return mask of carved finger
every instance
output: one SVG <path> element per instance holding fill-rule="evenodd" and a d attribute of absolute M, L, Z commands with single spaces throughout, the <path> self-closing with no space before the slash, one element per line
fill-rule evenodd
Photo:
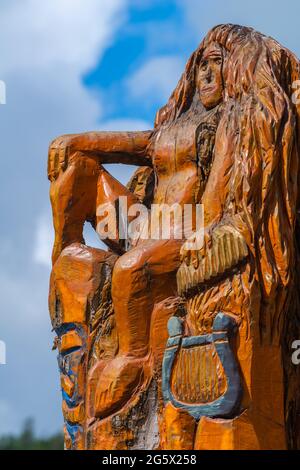
<path fill-rule="evenodd" d="M 211 278 L 212 276 L 212 255 L 211 250 L 206 250 L 205 267 L 205 279 L 207 280 Z"/>
<path fill-rule="evenodd" d="M 203 282 L 204 278 L 203 260 L 202 258 L 200 259 L 199 260 L 199 264 L 197 270 L 194 271 L 194 285 L 197 285 Z"/>
<path fill-rule="evenodd" d="M 59 172 L 59 149 L 56 149 L 54 155 L 54 166 L 55 180 L 58 176 Z"/>
<path fill-rule="evenodd" d="M 199 265 L 199 261 L 200 262 L 202 258 L 200 253 L 199 250 L 192 250 L 191 253 L 191 262 L 194 268 L 197 269 L 198 269 Z"/>
<path fill-rule="evenodd" d="M 216 234 L 217 248 L 219 263 L 219 273 L 221 273 L 225 271 L 226 262 L 226 258 L 225 254 L 224 245 L 223 245 L 221 233 L 217 232 Z"/>
<path fill-rule="evenodd" d="M 52 152 L 50 147 L 48 155 L 48 160 L 47 171 L 48 177 L 50 181 L 53 181 L 53 165 L 54 165 L 53 161 L 53 157 Z"/>
<path fill-rule="evenodd" d="M 63 147 L 59 149 L 58 156 L 59 172 L 61 171 L 65 171 L 65 170 L 67 167 L 67 153 L 68 151 L 66 147 Z"/>
<path fill-rule="evenodd" d="M 184 283 L 183 268 L 184 267 L 180 266 L 177 272 L 176 276 L 177 282 L 177 286 L 179 295 L 181 295 L 184 288 Z"/>
<path fill-rule="evenodd" d="M 222 238 L 222 243 L 224 247 L 225 257 L 226 261 L 225 262 L 225 269 L 229 269 L 232 265 L 232 252 L 231 245 L 230 234 L 224 230 Z"/>
<path fill-rule="evenodd" d="M 51 148 L 49 152 L 48 165 L 48 173 L 50 181 L 52 181 L 56 179 L 57 178 L 58 170 L 57 166 L 58 162 L 58 156 L 57 149 L 55 148 Z"/>
<path fill-rule="evenodd" d="M 185 255 L 186 251 L 184 247 L 184 245 L 183 245 L 180 250 L 180 261 L 182 264 L 185 260 Z"/>
<path fill-rule="evenodd" d="M 219 271 L 219 267 L 218 252 L 217 248 L 214 243 L 214 239 L 212 243 L 211 254 L 211 262 L 212 272 L 212 276 L 214 276 L 218 275 Z"/>
<path fill-rule="evenodd" d="M 240 259 L 242 259 L 247 256 L 248 256 L 249 253 L 247 244 L 243 237 L 241 235 L 238 239 L 239 247 Z"/>
<path fill-rule="evenodd" d="M 180 251 L 180 258 L 181 262 L 184 262 L 188 267 L 190 263 L 191 254 L 191 250 L 188 247 L 188 242 L 186 242 L 182 247 Z"/>
<path fill-rule="evenodd" d="M 187 266 L 189 266 L 191 262 L 191 250 L 187 250 L 185 251 L 184 262 L 185 262 Z"/>
<path fill-rule="evenodd" d="M 239 234 L 234 228 L 230 227 L 227 228 L 227 229 L 230 234 L 231 249 L 232 253 L 232 258 L 233 264 L 237 264 L 240 259 L 239 246 L 238 240 L 239 236 Z"/>
<path fill-rule="evenodd" d="M 210 249 L 211 249 L 212 245 L 212 237 L 210 233 L 206 232 L 204 233 L 203 242 L 200 251 L 202 257 L 204 258 Z"/>
<path fill-rule="evenodd" d="M 226 260 L 225 269 L 229 269 L 232 265 L 232 261 L 233 257 L 231 243 L 231 235 L 226 229 L 226 227 L 223 227 L 222 230 L 223 234 L 222 236 L 223 244 L 225 252 L 225 256 Z"/>

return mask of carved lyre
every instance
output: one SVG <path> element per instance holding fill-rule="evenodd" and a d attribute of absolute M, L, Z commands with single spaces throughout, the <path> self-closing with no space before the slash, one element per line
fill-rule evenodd
<path fill-rule="evenodd" d="M 177 408 L 184 409 L 198 421 L 202 416 L 217 417 L 232 417 L 239 406 L 241 397 L 241 382 L 239 368 L 228 340 L 236 333 L 236 322 L 231 316 L 219 312 L 214 319 L 212 333 L 195 336 L 183 336 L 183 320 L 177 317 L 171 317 L 168 323 L 169 336 L 163 360 L 162 385 L 163 396 L 165 402 L 170 402 Z"/>

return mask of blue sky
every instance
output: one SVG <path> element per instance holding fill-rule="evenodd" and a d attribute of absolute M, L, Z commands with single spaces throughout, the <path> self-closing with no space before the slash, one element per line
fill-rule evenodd
<path fill-rule="evenodd" d="M 52 433 L 62 426 L 60 395 L 55 353 L 51 351 L 53 337 L 47 311 L 47 298 L 52 232 L 46 173 L 47 148 L 49 141 L 59 134 L 99 129 L 131 130 L 151 128 L 157 108 L 164 104 L 179 79 L 187 59 L 208 30 L 216 24 L 226 22 L 248 25 L 273 36 L 300 56 L 300 36 L 298 22 L 300 15 L 300 4 L 295 0 L 256 0 L 246 3 L 239 0 L 161 0 L 0 0 L 0 79 L 5 80 L 7 87 L 7 104 L 0 107 L 1 162 L 0 183 L 1 192 L 0 247 L 0 340 L 5 340 L 7 347 L 7 366 L 0 365 L 0 434 L 18 431 L 24 419 L 30 415 L 35 419 L 38 432 L 42 434 Z M 129 179 L 133 168 L 113 166 L 112 171 L 123 183 Z M 89 243 L 97 243 L 90 230 L 86 230 Z"/>

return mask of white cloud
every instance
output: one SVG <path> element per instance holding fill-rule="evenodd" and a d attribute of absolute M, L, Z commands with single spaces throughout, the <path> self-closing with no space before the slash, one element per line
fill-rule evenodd
<path fill-rule="evenodd" d="M 142 65 L 135 73 L 128 78 L 126 85 L 131 97 L 138 100 L 143 99 L 150 102 L 160 102 L 168 99 L 168 98 L 175 87 L 182 73 L 184 67 L 184 63 L 181 57 L 174 55 L 166 55 L 153 57 Z"/>
<path fill-rule="evenodd" d="M 59 68 L 71 65 L 80 72 L 92 66 L 112 39 L 116 29 L 124 19 L 126 1 L 122 0 L 53 0 L 49 1 L 31 0 L 5 0 L 1 2 L 0 37 L 5 39 L 6 48 L 2 47 L 1 56 L 2 73 L 7 70 L 34 67 L 38 69 L 51 66 L 57 66 L 57 74 L 61 75 Z"/>

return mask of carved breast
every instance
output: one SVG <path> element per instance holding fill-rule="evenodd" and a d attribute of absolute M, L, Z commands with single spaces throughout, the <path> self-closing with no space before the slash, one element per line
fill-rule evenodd
<path fill-rule="evenodd" d="M 220 118 L 220 106 L 213 110 L 206 112 L 184 114 L 172 123 L 161 127 L 155 136 L 152 148 L 152 158 L 154 167 L 157 177 L 157 184 L 158 190 L 155 202 L 162 203 L 171 203 L 175 202 L 184 203 L 194 203 L 199 201 L 204 190 L 209 174 L 213 159 L 214 146 L 216 129 Z"/>
<path fill-rule="evenodd" d="M 170 125 L 161 127 L 154 140 L 152 157 L 157 179 L 156 193 L 153 202 L 158 204 L 165 203 L 170 204 L 177 203 L 182 204 L 195 203 L 195 197 L 199 183 L 199 178 L 197 164 L 197 157 L 196 136 L 197 122 L 179 119 Z"/>
<path fill-rule="evenodd" d="M 165 175 L 170 176 L 191 166 L 195 169 L 197 160 L 196 135 L 197 123 L 190 122 L 186 122 L 179 118 L 179 119 L 170 125 L 162 126 L 156 135 L 152 151 L 154 167 L 159 177 L 160 176 Z"/>

